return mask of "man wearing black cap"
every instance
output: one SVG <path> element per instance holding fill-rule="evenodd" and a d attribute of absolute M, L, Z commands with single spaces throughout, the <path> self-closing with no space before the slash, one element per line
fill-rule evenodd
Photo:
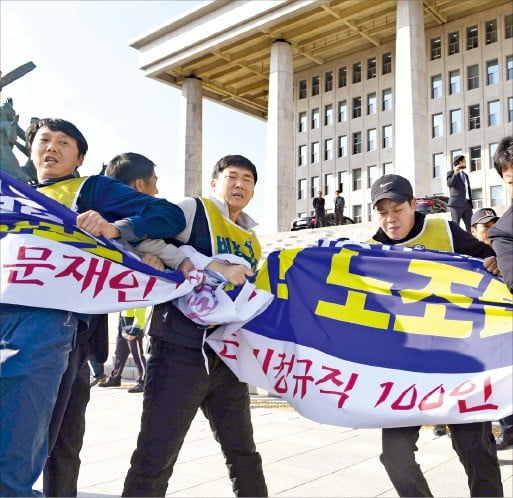
<path fill-rule="evenodd" d="M 423 214 L 415 211 L 416 203 L 410 181 L 398 175 L 391 174 L 382 176 L 372 185 L 371 192 L 372 205 L 378 216 L 379 229 L 369 242 L 414 247 L 461 253 L 485 259 L 483 264 L 486 269 L 497 276 L 498 272 L 493 250 L 459 227 L 456 223 L 439 218 L 428 218 Z M 503 496 L 503 491 L 494 438 L 491 429 L 491 422 L 450 425 L 453 447 L 457 453 L 467 473 L 471 496 Z M 387 428 L 382 430 L 382 453 L 380 458 L 399 496 L 433 496 L 424 476 L 415 460 L 416 443 L 418 439 L 420 426 Z"/>
<path fill-rule="evenodd" d="M 472 200 L 472 194 L 468 175 L 464 171 L 466 164 L 465 158 L 462 154 L 455 157 L 453 164 L 454 168 L 447 173 L 447 184 L 449 188 L 449 205 L 452 221 L 459 225 L 462 217 L 467 231 L 471 232 Z"/>
<path fill-rule="evenodd" d="M 479 240 L 487 245 L 491 246 L 490 240 L 488 238 L 488 231 L 496 222 L 499 218 L 494 210 L 490 208 L 480 208 L 472 215 L 471 222 L 471 231 L 474 236 Z"/>

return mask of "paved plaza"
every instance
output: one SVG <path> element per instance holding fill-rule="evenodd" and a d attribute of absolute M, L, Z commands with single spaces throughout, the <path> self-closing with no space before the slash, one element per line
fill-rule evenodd
<path fill-rule="evenodd" d="M 302 417 L 281 400 L 255 395 L 252 399 L 252 414 L 257 446 L 263 457 L 264 469 L 270 496 L 297 497 L 356 497 L 397 496 L 379 460 L 380 448 L 380 429 L 351 429 L 319 424 Z M 135 447 L 142 405 L 142 394 L 129 394 L 127 390 L 131 384 L 126 382 L 119 388 L 94 388 L 88 409 L 85 442 L 81 455 L 82 465 L 79 480 L 79 497 L 119 496 L 132 452 Z M 200 412 L 192 425 L 181 452 L 169 485 L 167 496 L 200 497 L 214 497 L 233 496 L 222 454 L 212 435 L 206 420 Z M 449 436 L 434 437 L 431 429 L 421 429 L 417 458 L 436 497 L 456 497 L 469 496 L 465 473 L 452 447 Z M 505 496 L 513 497 L 513 449 L 499 452 Z"/>

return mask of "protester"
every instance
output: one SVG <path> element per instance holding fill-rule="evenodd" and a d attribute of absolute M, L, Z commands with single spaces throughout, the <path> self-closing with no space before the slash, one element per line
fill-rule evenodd
<path fill-rule="evenodd" d="M 494 167 L 501 177 L 505 185 L 510 203 L 508 208 L 496 223 L 489 231 L 488 236 L 497 255 L 497 263 L 505 283 L 509 290 L 513 295 L 513 136 L 506 136 L 499 144 L 494 155 Z M 501 433 L 497 440 L 497 449 L 502 450 L 513 446 L 513 414 L 499 421 L 501 428 Z"/>
<path fill-rule="evenodd" d="M 54 449 L 48 447 L 49 426 L 59 390 L 62 402 L 61 406 L 67 407 L 75 380 L 85 377 L 89 389 L 88 355 L 85 351 L 90 338 L 87 330 L 88 316 L 66 311 L 8 304 L 1 304 L 0 345 L 2 352 L 0 360 L 0 496 L 32 496 L 35 492 L 32 487 L 42 470 L 50 450 L 50 460 L 61 461 L 57 454 L 67 443 L 58 438 Z M 145 238 L 171 236 L 184 230 L 184 217 L 181 209 L 165 200 L 141 194 L 114 180 L 100 176 L 77 178 L 72 174 L 83 162 L 88 146 L 84 136 L 72 123 L 60 119 L 46 118 L 32 122 L 26 134 L 27 142 L 31 149 L 31 158 L 38 173 L 40 191 L 78 212 L 77 225 L 93 235 L 114 238 L 122 237 L 129 242 L 136 242 Z M 44 490 L 47 496 L 76 496 L 76 477 L 69 479 L 69 475 L 53 474 L 51 463 L 47 468 L 56 480 L 75 481 L 75 490 L 56 483 L 55 490 Z M 61 378 L 67 368 L 73 372 L 65 389 L 59 389 Z M 73 463 L 66 461 L 66 471 L 76 467 Z M 74 442 L 81 447 L 82 439 L 81 434 Z M 75 432 L 80 432 L 80 423 L 77 419 Z"/>
<path fill-rule="evenodd" d="M 452 221 L 459 226 L 461 218 L 463 219 L 467 232 L 470 232 L 471 226 L 470 222 L 472 214 L 472 194 L 469 177 L 464 171 L 466 164 L 465 156 L 460 155 L 455 157 L 453 164 L 454 168 L 447 173 L 447 184 L 449 188 L 449 200 L 448 205 L 450 209 Z"/>
<path fill-rule="evenodd" d="M 498 274 L 495 258 L 491 249 L 455 224 L 442 219 L 433 218 L 429 219 L 423 214 L 416 212 L 416 202 L 410 182 L 401 176 L 392 174 L 381 177 L 371 187 L 371 201 L 376 212 L 380 228 L 369 242 L 448 251 L 484 258 L 483 266 L 494 275 Z M 453 448 L 457 453 L 467 473 L 471 496 L 503 496 L 502 485 L 494 438 L 491 429 L 491 422 L 450 424 Z M 380 458 L 399 496 L 432 496 L 430 489 L 424 476 L 415 460 L 416 443 L 418 439 L 420 426 L 389 428 L 382 429 L 382 445 L 383 451 Z"/>
<path fill-rule="evenodd" d="M 155 306 L 148 333 L 151 337 L 151 352 L 147 367 L 141 429 L 125 482 L 123 496 L 164 496 L 177 458 L 185 437 L 198 409 L 201 408 L 223 450 L 234 492 L 238 496 L 267 496 L 261 456 L 256 450 L 253 436 L 247 384 L 241 382 L 205 342 L 205 337 L 213 329 L 202 328 L 184 316 L 170 302 Z M 205 268 L 222 274 L 232 284 L 238 286 L 244 284 L 248 276 L 252 276 L 260 257 L 260 244 L 252 229 L 256 224 L 243 210 L 253 197 L 257 174 L 255 166 L 246 157 L 235 155 L 224 157 L 217 162 L 213 171 L 211 184 L 214 194 L 209 198 L 189 198 L 180 203 L 187 220 L 186 229 L 175 237 L 177 241 L 191 245 L 199 252 Z M 248 262 L 253 270 L 242 264 L 226 264 L 206 257 L 224 253 L 236 254 Z M 201 261 L 192 261 L 197 268 L 202 268 Z"/>

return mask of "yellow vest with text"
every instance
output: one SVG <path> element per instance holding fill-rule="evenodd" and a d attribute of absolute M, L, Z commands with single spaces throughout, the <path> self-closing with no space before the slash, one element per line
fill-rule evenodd
<path fill-rule="evenodd" d="M 454 246 L 448 220 L 440 218 L 432 218 L 428 219 L 427 216 L 424 220 L 424 226 L 418 235 L 406 241 L 394 245 L 429 249 L 450 252 L 454 252 Z M 382 243 L 374 239 L 369 239 L 367 243 Z"/>
<path fill-rule="evenodd" d="M 40 192 L 73 210 L 76 211 L 76 205 L 79 194 L 85 182 L 90 177 L 80 177 L 66 180 L 52 184 L 47 185 L 37 188 Z"/>

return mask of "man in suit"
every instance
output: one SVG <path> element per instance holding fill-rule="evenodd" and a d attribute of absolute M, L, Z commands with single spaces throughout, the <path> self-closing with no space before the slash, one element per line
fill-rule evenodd
<path fill-rule="evenodd" d="M 326 226 L 325 213 L 325 200 L 323 197 L 322 191 L 318 191 L 318 197 L 313 199 L 313 206 L 315 211 L 316 223 L 316 227 L 322 227 Z"/>
<path fill-rule="evenodd" d="M 462 218 L 464 222 L 467 232 L 471 232 L 472 202 L 472 196 L 469 179 L 468 175 L 464 171 L 466 164 L 465 156 L 459 155 L 454 160 L 453 164 L 454 168 L 447 173 L 447 184 L 450 190 L 449 195 L 449 201 L 448 205 L 450 209 L 452 221 L 459 225 Z"/>
<path fill-rule="evenodd" d="M 335 193 L 334 205 L 335 215 L 335 224 L 338 225 L 343 225 L 344 223 L 344 217 L 343 213 L 345 205 L 345 201 L 344 197 L 340 196 L 340 191 L 337 190 Z"/>

